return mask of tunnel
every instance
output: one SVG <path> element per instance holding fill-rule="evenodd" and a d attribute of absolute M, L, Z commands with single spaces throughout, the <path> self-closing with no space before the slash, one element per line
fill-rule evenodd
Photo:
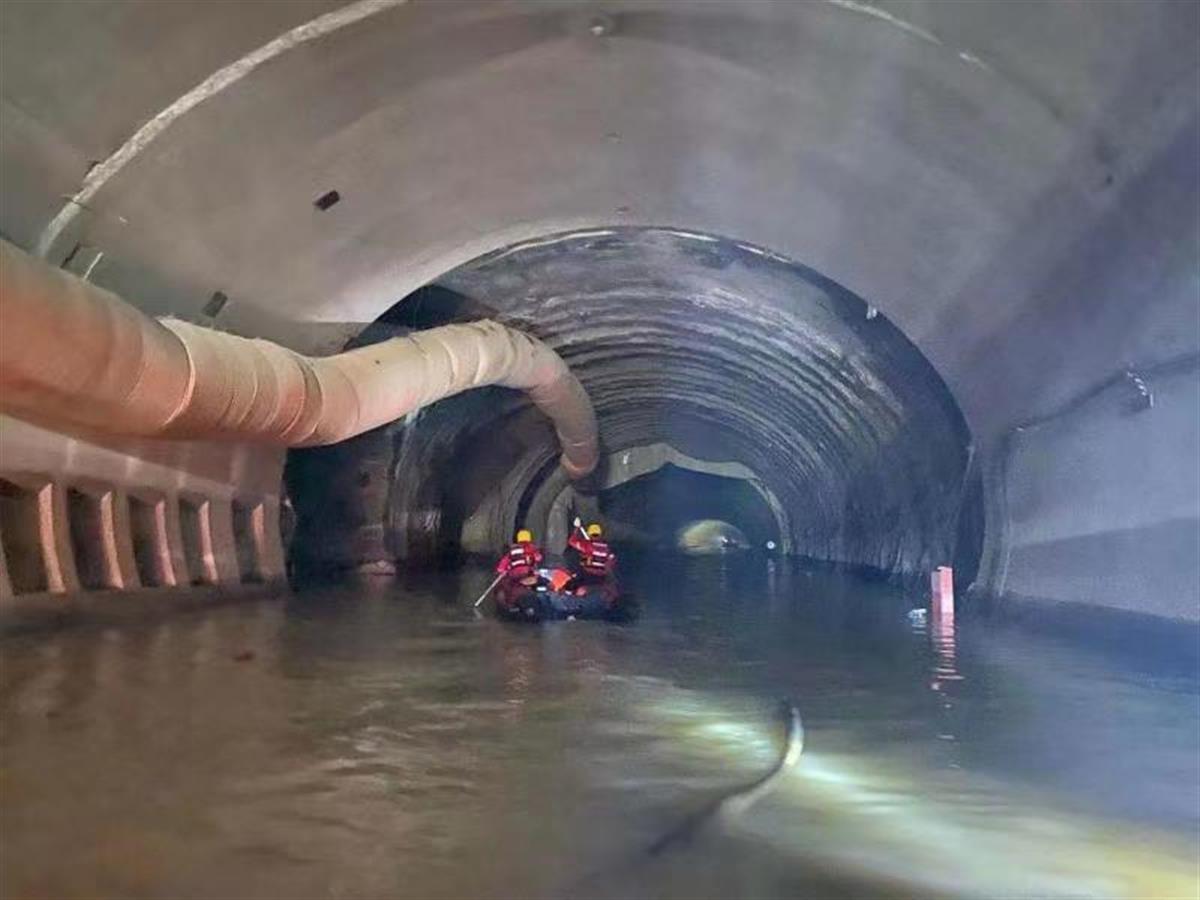
<path fill-rule="evenodd" d="M 229 22 L 197 5 L 10 4 L 5 23 L 5 238 L 151 312 L 322 354 L 434 324 L 492 315 L 550 341 L 596 395 L 607 456 L 659 443 L 693 459 L 745 466 L 787 511 L 790 553 L 911 576 L 953 562 L 979 591 L 1197 618 L 1196 507 L 1195 86 L 1190 5 L 1113 6 L 1105 12 L 985 5 L 812 3 L 790 11 L 781 4 L 455 4 L 452 8 L 370 0 L 257 9 Z M 530 413 L 483 395 L 429 409 L 399 449 L 337 449 L 325 484 L 339 484 L 327 537 L 299 515 L 296 564 L 319 570 L 420 564 L 491 549 L 519 510 L 554 506 L 550 448 Z M 220 489 L 195 492 L 222 507 L 238 489 L 274 523 L 283 491 L 268 474 L 278 455 L 248 467 L 223 448 L 186 453 Z M 439 476 L 461 459 L 479 485 Z M 279 573 L 285 552 L 271 540 L 263 553 Z M 165 78 L 135 79 L 148 66 Z"/>
<path fill-rule="evenodd" d="M 728 475 L 753 485 L 774 516 L 777 543 L 789 554 L 912 577 L 961 554 L 978 559 L 982 508 L 966 509 L 965 538 L 959 541 L 972 441 L 961 411 L 931 365 L 877 310 L 827 279 L 760 248 L 704 234 L 622 227 L 556 235 L 505 248 L 467 263 L 394 306 L 367 330 L 375 335 L 491 317 L 528 329 L 556 349 L 578 374 L 595 404 L 604 440 L 604 465 L 591 484 L 574 487 L 556 470 L 554 442 L 537 412 L 495 388 L 463 395 L 432 408 L 391 436 L 369 435 L 354 446 L 298 452 L 291 465 L 291 493 L 299 514 L 296 556 L 310 566 L 369 566 L 392 558 L 421 566 L 501 547 L 522 521 L 561 547 L 574 515 L 603 504 L 608 491 L 664 465 Z M 349 467 L 386 474 L 386 485 L 319 478 L 311 470 Z M 383 540 L 346 546 L 344 542 L 371 531 Z M 382 511 L 371 505 L 384 488 L 389 499 Z M 337 503 L 345 518 L 331 518 L 326 511 Z"/>
<path fill-rule="evenodd" d="M 807 0 L 305 0 L 235 4 L 182 0 L 9 0 L 0 4 L 0 662 L 0 894 L 7 896 L 1195 896 L 1200 622 L 1200 4 L 1175 0 Z M 528 530 L 541 592 L 586 595 L 587 526 L 617 559 L 602 602 L 624 604 L 612 621 L 497 622 L 518 581 L 498 567 Z M 606 832 L 594 845 L 567 840 L 594 822 Z M 1101 837 L 1124 827 L 1138 839 L 1114 849 Z"/>

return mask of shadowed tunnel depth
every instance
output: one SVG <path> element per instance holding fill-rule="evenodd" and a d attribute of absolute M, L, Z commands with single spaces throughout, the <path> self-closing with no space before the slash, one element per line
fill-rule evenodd
<path fill-rule="evenodd" d="M 796 555 L 911 575 L 960 555 L 978 556 L 977 530 L 958 548 L 958 523 L 970 457 L 970 435 L 954 400 L 930 364 L 888 320 L 866 302 L 814 272 L 764 249 L 710 235 L 654 228 L 604 228 L 553 236 L 513 246 L 472 261 L 399 303 L 362 337 L 365 341 L 399 330 L 490 316 L 535 334 L 560 353 L 583 382 L 596 406 L 609 471 L 654 445 L 704 466 L 734 465 L 787 515 L 781 542 Z M 384 438 L 363 440 L 359 454 L 386 472 L 391 486 L 381 522 L 387 549 L 411 561 L 424 562 L 468 552 L 486 554 L 505 542 L 519 522 L 542 534 L 563 535 L 561 517 L 590 509 L 614 477 L 602 472 L 564 506 L 565 477 L 553 467 L 553 444 L 545 427 L 518 398 L 499 392 L 481 391 L 438 404 Z M 307 475 L 319 461 L 294 461 L 294 486 L 301 513 L 301 554 L 345 552 L 335 537 L 347 523 L 328 520 L 328 497 L 304 498 L 330 482 Z M 373 490 L 368 481 L 346 515 L 361 521 Z M 343 446 L 314 456 L 344 461 L 356 451 Z"/>

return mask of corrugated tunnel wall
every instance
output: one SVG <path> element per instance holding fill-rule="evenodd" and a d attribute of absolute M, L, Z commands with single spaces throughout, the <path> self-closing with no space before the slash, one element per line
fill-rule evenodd
<path fill-rule="evenodd" d="M 461 267 L 386 314 L 377 331 L 495 315 L 534 331 L 557 348 L 584 382 L 597 408 L 610 459 L 664 444 L 691 460 L 738 463 L 756 476 L 786 518 L 778 541 L 797 555 L 905 574 L 918 574 L 955 555 L 958 516 L 970 453 L 970 436 L 952 397 L 927 362 L 886 319 L 835 284 L 758 248 L 679 230 L 611 228 L 550 237 L 498 251 Z M 350 446 L 293 460 L 294 497 L 310 492 L 312 536 L 302 532 L 300 555 L 324 554 L 326 563 L 371 563 L 392 553 L 419 564 L 458 550 L 490 555 L 520 522 L 548 535 L 548 509 L 567 481 L 553 470 L 553 448 L 542 423 L 519 403 L 492 393 L 463 396 L 425 412 L 420 420 L 361 443 L 360 468 L 380 469 L 389 494 L 381 545 L 348 546 L 330 535 L 354 533 L 355 520 L 368 521 L 366 535 L 379 524 L 372 486 L 340 483 L 327 493 L 308 467 L 342 467 L 355 452 Z M 343 529 L 315 511 L 331 507 L 335 493 L 350 515 Z M 602 482 L 577 488 L 601 494 Z"/>
<path fill-rule="evenodd" d="M 787 513 L 778 520 L 794 552 L 906 572 L 978 551 L 981 589 L 1200 618 L 1200 372 L 1200 174 L 1200 13 L 1195 3 L 534 3 L 311 2 L 281 4 L 135 3 L 0 5 L 0 230 L 6 238 L 157 313 L 277 341 L 304 352 L 332 352 L 355 340 L 486 311 L 543 337 L 561 351 L 596 397 L 610 467 L 664 445 L 700 466 L 733 465 Z M 281 455 L 260 449 L 192 444 L 150 449 L 37 432 L 6 420 L 0 432 L 4 548 L 10 559 L 5 596 L 71 593 L 79 566 L 107 590 L 173 578 L 241 585 L 235 530 L 265 513 L 260 577 L 278 577 Z M 327 495 L 291 498 L 300 509 L 301 556 L 318 565 L 373 565 L 457 555 L 499 540 L 518 517 L 560 510 L 551 432 L 511 394 L 466 395 L 319 457 L 292 461 L 322 474 Z M 89 520 L 114 522 L 108 555 L 83 551 Z M 337 526 L 322 543 L 304 539 L 314 515 Z"/>

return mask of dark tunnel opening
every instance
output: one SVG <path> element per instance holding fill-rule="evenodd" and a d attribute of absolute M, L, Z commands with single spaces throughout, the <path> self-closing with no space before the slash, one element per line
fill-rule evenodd
<path fill-rule="evenodd" d="M 687 470 L 668 463 L 661 468 L 605 491 L 599 496 L 599 506 L 612 541 L 668 551 L 690 549 L 694 552 L 720 552 L 724 550 L 764 550 L 777 548 L 780 542 L 779 523 L 761 494 L 746 480 Z M 690 534 L 691 539 L 686 548 L 680 541 Z"/>
<path fill-rule="evenodd" d="M 300 518 L 293 554 L 300 572 L 319 573 L 365 566 L 452 567 L 471 557 L 492 557 L 523 524 L 552 544 L 565 540 L 565 516 L 583 511 L 632 517 L 636 501 L 651 503 L 646 489 L 621 487 L 672 462 L 700 486 L 732 470 L 771 511 L 777 535 L 766 539 L 763 525 L 750 525 L 755 545 L 772 539 L 786 555 L 912 577 L 942 564 L 958 564 L 972 577 L 982 546 L 982 510 L 970 465 L 972 440 L 960 410 L 936 371 L 906 337 L 870 304 L 809 269 L 756 247 L 710 236 L 659 228 L 610 228 L 552 236 L 496 251 L 461 266 L 397 303 L 352 343 L 364 344 L 415 329 L 488 317 L 531 331 L 560 353 L 583 382 L 597 408 L 605 459 L 598 474 L 572 486 L 555 464 L 557 449 L 550 425 L 516 392 L 490 388 L 447 399 L 415 416 L 336 448 L 292 451 L 288 481 Z M 668 483 L 682 476 L 665 474 L 646 483 Z"/>

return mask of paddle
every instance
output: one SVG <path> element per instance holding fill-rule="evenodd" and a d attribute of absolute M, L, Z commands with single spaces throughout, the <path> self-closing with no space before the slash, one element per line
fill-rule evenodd
<path fill-rule="evenodd" d="M 506 573 L 500 573 L 477 600 L 474 604 L 474 608 L 478 608 L 492 591 L 500 582 L 504 577 Z"/>

